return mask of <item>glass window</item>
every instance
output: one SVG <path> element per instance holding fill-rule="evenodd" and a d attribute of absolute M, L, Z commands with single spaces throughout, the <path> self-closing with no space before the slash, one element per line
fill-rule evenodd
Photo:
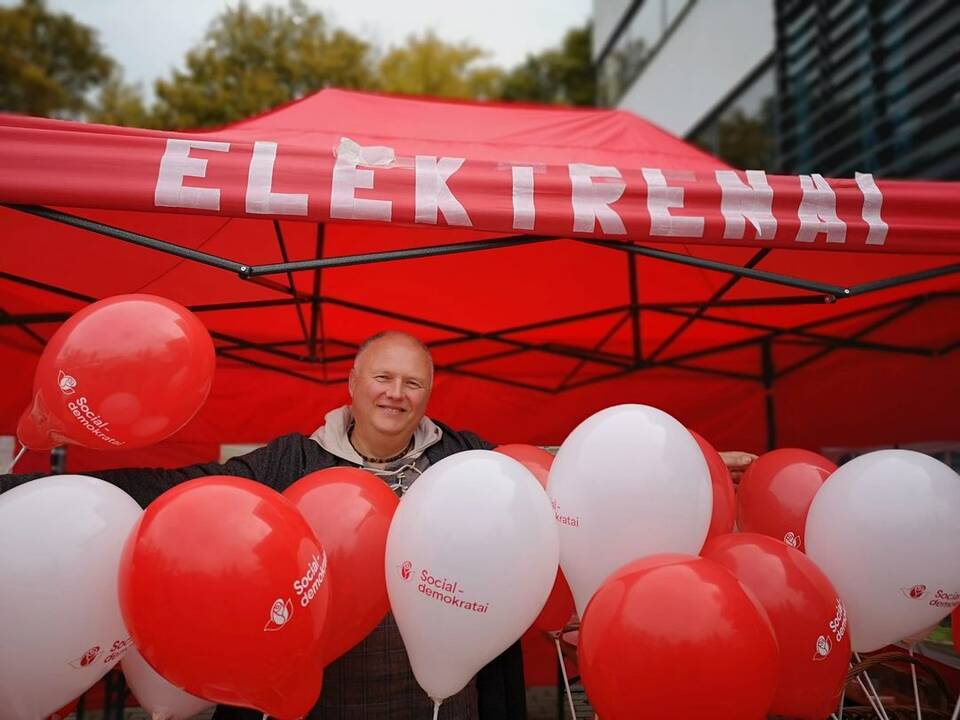
<path fill-rule="evenodd" d="M 770 172 L 777 172 L 775 124 L 776 79 L 774 66 L 771 62 L 752 82 L 727 102 L 693 133 L 691 138 L 696 144 L 737 168 L 763 170 Z"/>
<path fill-rule="evenodd" d="M 692 0 L 645 0 L 634 13 L 600 62 L 598 69 L 598 103 L 602 106 L 614 106 L 627 89 L 638 76 L 667 31 L 678 21 L 684 9 L 691 4 Z"/>
<path fill-rule="evenodd" d="M 843 2 L 830 5 L 775 0 L 777 19 L 777 50 L 779 78 L 777 152 L 779 171 L 792 174 L 815 172 L 834 177 L 848 176 L 855 170 L 871 172 L 881 177 L 907 177 L 951 180 L 960 177 L 960 155 L 957 151 L 955 134 L 960 113 L 960 41 L 960 4 L 944 0 L 921 3 L 899 0 L 876 4 Z"/>

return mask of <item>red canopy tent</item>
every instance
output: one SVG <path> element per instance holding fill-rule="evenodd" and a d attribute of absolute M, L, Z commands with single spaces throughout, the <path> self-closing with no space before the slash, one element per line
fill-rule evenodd
<path fill-rule="evenodd" d="M 957 439 L 960 290 L 960 184 L 767 176 L 736 171 L 627 112 L 448 102 L 329 90 L 214 132 L 171 133 L 0 115 L 0 359 L 6 378 L 0 433 L 11 434 L 28 400 L 36 358 L 59 322 L 91 300 L 135 290 L 167 296 L 195 310 L 212 332 L 220 355 L 212 396 L 196 419 L 163 446 L 136 452 L 71 452 L 71 468 L 143 463 L 174 465 L 217 456 L 219 443 L 261 442 L 284 432 L 315 430 L 326 410 L 346 400 L 344 382 L 353 350 L 364 337 L 386 327 L 408 329 L 432 345 L 438 370 L 430 414 L 499 442 L 559 443 L 578 422 L 601 407 L 630 401 L 657 405 L 724 448 L 857 446 Z"/>

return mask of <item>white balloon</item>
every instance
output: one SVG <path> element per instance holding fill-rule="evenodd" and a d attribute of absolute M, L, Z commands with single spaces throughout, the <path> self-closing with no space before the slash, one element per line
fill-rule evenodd
<path fill-rule="evenodd" d="M 34 480 L 0 495 L 0 718 L 40 720 L 78 697 L 107 673 L 132 643 L 121 618 L 117 589 L 119 562 L 124 543 L 143 511 L 125 492 L 99 479 L 77 475 L 61 475 Z"/>
<path fill-rule="evenodd" d="M 937 623 L 902 638 L 901 641 L 909 646 L 914 646 L 922 642 L 938 627 L 939 623 Z"/>
<path fill-rule="evenodd" d="M 151 713 L 152 720 L 187 720 L 216 704 L 190 694 L 174 686 L 151 667 L 134 646 L 130 648 L 121 661 L 121 668 L 127 683 L 142 708 Z"/>
<path fill-rule="evenodd" d="M 629 562 L 655 553 L 673 552 L 697 555 L 705 541 L 712 513 L 712 487 L 705 459 L 692 435 L 677 420 L 663 411 L 644 405 L 629 404 L 610 407 L 595 414 L 578 425 L 562 444 L 551 467 L 547 487 L 560 529 L 561 567 L 573 593 L 581 618 L 592 595 L 612 572 Z"/>
<path fill-rule="evenodd" d="M 960 602 L 960 477 L 946 465 L 926 455 L 908 450 L 883 450 L 856 457 L 829 476 L 814 498 L 806 522 L 806 552 L 830 578 L 847 608 L 853 650 L 866 653 L 909 636 L 941 620 Z"/>
<path fill-rule="evenodd" d="M 492 451 L 476 450 L 457 453 L 429 467 L 404 496 L 392 521 L 387 540 L 385 566 L 390 603 L 417 681 L 436 702 L 458 693 L 481 668 L 519 639 L 543 608 L 555 581 L 559 553 L 557 531 L 549 500 L 534 476 L 516 460 Z"/>

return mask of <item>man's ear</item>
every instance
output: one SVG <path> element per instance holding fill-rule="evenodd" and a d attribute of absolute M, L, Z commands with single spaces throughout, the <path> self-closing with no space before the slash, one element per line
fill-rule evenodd
<path fill-rule="evenodd" d="M 348 389 L 351 399 L 353 398 L 354 394 L 355 385 L 357 378 L 356 367 L 351 368 L 348 378 Z"/>

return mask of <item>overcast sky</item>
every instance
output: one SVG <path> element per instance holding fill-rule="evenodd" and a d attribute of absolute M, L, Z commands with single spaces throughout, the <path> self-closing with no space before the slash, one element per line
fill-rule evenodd
<path fill-rule="evenodd" d="M 381 47 L 398 44 L 409 34 L 431 28 L 448 42 L 468 41 L 491 52 L 490 61 L 507 68 L 523 60 L 528 53 L 540 51 L 557 43 L 569 28 L 584 23 L 591 14 L 592 0 L 306 0 L 309 6 L 320 11 L 337 25 Z M 179 65 L 187 50 L 201 39 L 210 20 L 224 8 L 237 6 L 237 0 L 48 0 L 48 7 L 68 12 L 82 22 L 96 28 L 106 49 L 124 68 L 127 81 L 140 82 L 149 93 L 153 79 L 168 74 L 171 68 Z M 270 3 L 266 0 L 248 0 L 248 5 L 259 7 Z M 17 4 L 12 0 L 0 0 L 1 5 Z"/>

